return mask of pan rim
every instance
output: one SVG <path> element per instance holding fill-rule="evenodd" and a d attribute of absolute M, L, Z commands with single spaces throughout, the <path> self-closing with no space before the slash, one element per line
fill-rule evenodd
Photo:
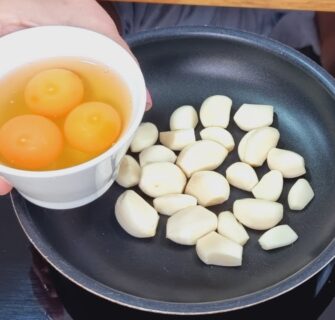
<path fill-rule="evenodd" d="M 294 274 L 271 286 L 258 291 L 241 296 L 219 301 L 199 302 L 170 302 L 143 298 L 113 289 L 79 271 L 73 266 L 63 259 L 61 255 L 45 243 L 26 212 L 25 200 L 14 190 L 10 196 L 13 208 L 21 226 L 30 241 L 39 253 L 59 272 L 68 279 L 87 291 L 97 296 L 118 304 L 139 310 L 165 314 L 193 315 L 210 314 L 237 310 L 261 303 L 286 293 L 309 279 L 323 268 L 335 258 L 335 238 L 330 242 L 319 255 Z M 258 47 L 300 67 L 323 84 L 323 85 L 335 99 L 335 82 L 330 75 L 313 61 L 293 49 L 278 42 L 254 34 L 241 31 L 208 27 L 173 27 L 175 28 L 156 29 L 152 31 L 143 32 L 132 36 L 127 39 L 131 46 L 138 46 L 162 40 L 183 38 L 198 37 L 229 39 L 241 42 Z M 23 207 L 18 207 L 17 202 L 21 202 Z"/>

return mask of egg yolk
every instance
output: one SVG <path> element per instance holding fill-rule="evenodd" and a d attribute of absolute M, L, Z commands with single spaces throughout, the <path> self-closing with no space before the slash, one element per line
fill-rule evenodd
<path fill-rule="evenodd" d="M 64 131 L 66 139 L 71 146 L 84 152 L 98 154 L 108 149 L 118 138 L 121 132 L 122 122 L 119 114 L 113 107 L 107 104 L 99 102 L 88 102 L 80 105 L 70 112 L 65 121 L 64 126 Z"/>
<path fill-rule="evenodd" d="M 84 87 L 81 78 L 73 72 L 65 69 L 55 68 L 56 69 L 51 69 L 40 72 L 30 79 L 25 89 L 24 95 L 26 103 L 32 112 L 41 115 L 52 118 L 58 118 L 64 116 L 82 101 L 84 93 Z"/>
<path fill-rule="evenodd" d="M 0 129 L 0 152 L 4 159 L 11 165 L 20 169 L 37 170 L 47 166 L 57 159 L 61 153 L 63 148 L 63 138 L 61 130 L 50 120 L 42 116 L 36 115 L 22 115 L 13 118 L 6 122 Z"/>

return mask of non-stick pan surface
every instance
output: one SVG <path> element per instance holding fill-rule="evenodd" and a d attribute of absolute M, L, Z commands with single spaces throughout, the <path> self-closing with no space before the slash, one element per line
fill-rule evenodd
<path fill-rule="evenodd" d="M 57 211 L 42 209 L 25 201 L 15 191 L 12 196 L 17 215 L 27 235 L 35 246 L 52 265 L 67 277 L 84 288 L 104 298 L 136 308 L 167 313 L 209 313 L 235 309 L 258 303 L 284 293 L 306 280 L 328 263 L 335 256 L 335 165 L 335 89 L 333 80 L 319 67 L 295 51 L 276 43 L 251 34 L 207 28 L 178 28 L 151 32 L 138 35 L 129 40 L 138 58 L 155 103 L 154 108 L 145 115 L 144 120 L 156 123 L 160 130 L 168 130 L 169 116 L 176 107 L 187 104 L 199 107 L 205 97 L 215 94 L 229 95 L 233 100 L 233 114 L 243 102 L 274 105 L 276 116 L 274 124 L 281 132 L 279 147 L 293 150 L 304 156 L 307 166 L 307 177 L 315 191 L 315 198 L 304 212 L 291 212 L 287 205 L 287 193 L 295 179 L 285 181 L 284 192 L 280 199 L 285 208 L 285 216 L 282 222 L 290 225 L 299 235 L 298 241 L 292 246 L 269 252 L 263 251 L 257 243 L 260 233 L 249 230 L 250 239 L 245 248 L 242 267 L 234 268 L 210 267 L 205 265 L 197 258 L 194 247 L 182 246 L 173 243 L 165 238 L 166 217 L 161 217 L 156 237 L 142 240 L 133 238 L 121 229 L 114 217 L 114 203 L 123 189 L 114 184 L 108 192 L 95 202 L 75 210 Z M 251 196 L 232 187 L 231 197 L 227 203 L 212 208 L 214 212 L 231 209 L 233 200 Z M 237 155 L 233 152 L 218 170 L 223 173 L 230 164 L 238 160 Z M 238 142 L 243 134 L 232 121 L 228 127 Z M 260 177 L 267 170 L 261 169 L 257 171 Z"/>

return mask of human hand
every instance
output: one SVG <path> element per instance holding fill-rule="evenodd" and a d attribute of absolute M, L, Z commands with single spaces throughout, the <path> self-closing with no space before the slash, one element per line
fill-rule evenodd
<path fill-rule="evenodd" d="M 50 25 L 63 25 L 80 27 L 92 30 L 108 36 L 115 41 L 131 54 L 135 60 L 136 60 L 129 47 L 118 32 L 115 22 L 101 6 L 94 0 L 4 0 L 0 0 L 0 36 L 16 31 L 31 27 Z M 0 195 L 7 194 L 12 188 L 9 183 L 0 177 Z M 146 110 L 150 109 L 152 105 L 152 101 L 149 93 L 147 91 L 147 103 Z"/>

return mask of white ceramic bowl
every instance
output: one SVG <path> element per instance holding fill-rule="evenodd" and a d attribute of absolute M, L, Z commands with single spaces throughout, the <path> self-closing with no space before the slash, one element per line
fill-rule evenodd
<path fill-rule="evenodd" d="M 98 62 L 108 67 L 120 76 L 128 87 L 131 96 L 132 106 L 129 122 L 123 133 L 115 145 L 99 156 L 85 163 L 69 168 L 51 171 L 28 171 L 16 169 L 0 164 L 0 174 L 14 186 L 23 197 L 40 206 L 55 209 L 68 209 L 84 205 L 98 198 L 111 186 L 116 177 L 120 161 L 130 145 L 133 136 L 144 114 L 146 101 L 146 92 L 144 79 L 139 67 L 129 53 L 115 42 L 106 36 L 84 29 L 65 26 L 47 26 L 27 29 L 10 34 L 0 38 L 0 79 L 10 72 L 29 63 L 57 57 L 75 57 L 84 58 Z"/>

